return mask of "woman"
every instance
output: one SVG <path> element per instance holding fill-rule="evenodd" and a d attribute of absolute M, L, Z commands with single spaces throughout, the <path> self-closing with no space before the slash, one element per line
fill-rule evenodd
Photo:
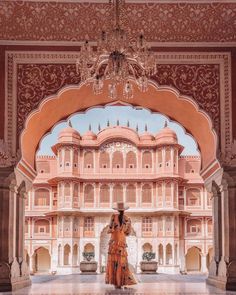
<path fill-rule="evenodd" d="M 111 233 L 111 237 L 109 243 L 108 255 L 108 259 L 106 271 L 106 281 L 105 279 L 106 284 L 113 284 L 115 287 L 120 289 L 123 286 L 137 284 L 133 276 L 128 267 L 126 236 L 130 235 L 131 229 L 131 223 L 130 218 L 124 215 L 124 211 L 128 209 L 128 207 L 124 207 L 124 203 L 117 203 L 117 206 L 113 209 L 117 210 L 120 214 L 113 214 L 110 221 L 108 233 Z"/>

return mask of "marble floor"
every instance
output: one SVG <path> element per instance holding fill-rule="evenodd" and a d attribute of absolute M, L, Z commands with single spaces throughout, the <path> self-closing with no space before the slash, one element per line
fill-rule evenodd
<path fill-rule="evenodd" d="M 151 295 L 168 295 L 166 294 L 175 295 L 207 295 L 211 294 L 218 295 L 236 295 L 236 292 L 225 292 L 210 286 L 205 283 L 206 276 L 202 275 L 168 275 L 164 274 L 148 275 L 136 275 L 138 284 L 128 289 L 122 290 L 114 290 L 113 286 L 107 285 L 104 284 L 104 275 L 83 275 L 76 274 L 72 275 L 67 275 L 63 276 L 57 275 L 56 276 L 42 275 L 32 276 L 32 286 L 14 292 L 0 293 L 0 294 L 15 295 L 74 295 L 79 294 L 83 295 L 122 294 Z"/>

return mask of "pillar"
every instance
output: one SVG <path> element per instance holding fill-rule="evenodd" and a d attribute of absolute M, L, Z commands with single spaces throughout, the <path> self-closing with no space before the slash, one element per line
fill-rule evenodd
<path fill-rule="evenodd" d="M 25 192 L 24 181 L 19 188 L 17 184 L 14 171 L 12 167 L 7 167 L 5 168 L 0 168 L 0 291 L 11 291 L 30 285 L 29 270 L 23 254 L 24 248 L 24 194 Z"/>
<path fill-rule="evenodd" d="M 209 274 L 207 281 L 210 284 L 225 290 L 236 290 L 236 213 L 236 167 L 225 167 L 224 169 L 218 170 L 212 181 L 210 186 L 213 197 L 213 223 L 214 233 L 213 238 L 214 257 L 210 265 Z M 209 181 L 206 185 L 209 191 Z"/>
<path fill-rule="evenodd" d="M 207 273 L 208 272 L 207 265 L 207 255 L 205 254 L 201 254 L 201 272 L 203 273 Z"/>

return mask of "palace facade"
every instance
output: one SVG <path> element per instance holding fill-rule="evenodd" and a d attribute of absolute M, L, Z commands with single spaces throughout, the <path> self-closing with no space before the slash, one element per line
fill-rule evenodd
<path fill-rule="evenodd" d="M 31 272 L 55 272 L 59 274 L 75 273 L 80 272 L 80 263 L 83 259 L 83 252 L 95 252 L 94 260 L 98 263 L 98 272 L 105 272 L 109 237 L 107 230 L 110 217 L 113 212 L 113 204 L 118 201 L 124 201 L 130 208 L 126 213 L 132 220 L 132 234 L 127 238 L 129 261 L 132 270 L 140 273 L 140 264 L 144 252 L 151 251 L 156 254 L 155 260 L 158 261 L 158 272 L 175 273 L 182 271 L 194 271 L 207 272 L 212 253 L 212 216 L 211 199 L 204 187 L 202 179 L 199 174 L 201 166 L 201 158 L 197 156 L 180 156 L 184 148 L 179 143 L 175 132 L 166 126 L 155 135 L 146 132 L 140 135 L 129 127 L 116 126 L 112 127 L 108 126 L 97 134 L 89 130 L 82 136 L 70 126 L 59 132 L 58 141 L 52 148 L 55 156 L 38 156 L 36 160 L 37 176 L 26 201 L 25 224 L 25 253 Z"/>

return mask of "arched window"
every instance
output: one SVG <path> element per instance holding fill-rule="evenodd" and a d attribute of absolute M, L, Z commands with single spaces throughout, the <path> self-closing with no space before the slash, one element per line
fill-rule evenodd
<path fill-rule="evenodd" d="M 142 230 L 143 234 L 147 234 L 148 232 L 148 234 L 152 233 L 152 218 L 150 217 L 143 217 L 142 220 Z"/>
<path fill-rule="evenodd" d="M 207 228 L 208 234 L 210 234 L 211 236 L 212 232 L 212 219 L 209 219 L 207 222 Z"/>
<path fill-rule="evenodd" d="M 131 184 L 129 184 L 126 188 L 126 202 L 129 203 L 136 203 L 136 190 L 135 185 Z"/>
<path fill-rule="evenodd" d="M 169 167 L 171 163 L 170 164 L 171 160 L 171 152 L 170 148 L 166 148 L 165 153 L 166 161 L 165 165 L 166 163 L 166 167 Z"/>
<path fill-rule="evenodd" d="M 142 203 L 151 204 L 152 202 L 152 190 L 151 185 L 147 184 L 145 184 L 144 186 L 143 184 L 142 191 Z"/>
<path fill-rule="evenodd" d="M 63 222 L 64 228 L 64 236 L 71 236 L 71 220 L 69 216 L 65 216 L 67 217 L 64 217 L 64 224 Z"/>
<path fill-rule="evenodd" d="M 158 167 L 163 167 L 161 166 L 162 164 L 163 159 L 162 154 L 162 149 L 158 149 L 157 153 L 157 157 Z"/>
<path fill-rule="evenodd" d="M 72 263 L 74 266 L 78 265 L 78 246 L 76 243 L 73 247 L 73 252 Z"/>
<path fill-rule="evenodd" d="M 163 207 L 163 194 L 162 187 L 162 183 L 158 183 L 157 186 L 157 192 L 158 206 Z"/>
<path fill-rule="evenodd" d="M 34 222 L 34 233 L 37 234 L 42 234 L 42 235 L 50 233 L 50 224 L 49 220 L 43 219 L 39 219 Z"/>
<path fill-rule="evenodd" d="M 110 202 L 110 187 L 108 185 L 104 184 L 102 186 L 101 184 L 100 191 L 100 203 L 104 203 L 109 204 Z"/>
<path fill-rule="evenodd" d="M 95 248 L 93 244 L 89 243 L 85 245 L 84 248 L 84 252 L 87 253 L 92 253 L 90 252 L 94 253 L 95 252 Z"/>
<path fill-rule="evenodd" d="M 73 193 L 74 191 L 73 196 L 73 202 L 75 207 L 79 206 L 78 205 L 79 199 L 79 186 L 76 182 L 74 185 L 74 188 Z"/>
<path fill-rule="evenodd" d="M 74 150 L 74 159 L 73 164 L 74 162 L 74 168 L 78 167 L 78 150 Z"/>
<path fill-rule="evenodd" d="M 99 167 L 102 168 L 110 168 L 110 157 L 108 153 L 104 151 L 100 153 L 100 162 L 99 160 L 100 164 Z"/>
<path fill-rule="evenodd" d="M 113 203 L 118 202 L 123 202 L 123 186 L 120 184 L 116 184 L 115 186 L 114 184 L 113 191 Z"/>
<path fill-rule="evenodd" d="M 186 267 L 187 271 L 200 271 L 201 267 L 201 250 L 198 248 L 194 246 L 190 248 L 189 248 L 185 257 L 186 257 L 185 262 L 186 260 Z"/>
<path fill-rule="evenodd" d="M 71 187 L 70 183 L 65 183 L 64 188 L 64 195 L 67 196 L 71 196 Z"/>
<path fill-rule="evenodd" d="M 94 167 L 93 154 L 93 153 L 89 151 L 90 152 L 85 152 L 84 157 L 84 168 L 92 168 Z"/>
<path fill-rule="evenodd" d="M 142 158 L 142 168 L 146 169 L 148 168 L 152 168 L 152 156 L 151 152 L 147 151 L 145 151 L 144 153 L 143 151 Z"/>
<path fill-rule="evenodd" d="M 171 244 L 167 244 L 166 249 L 166 263 L 167 265 L 172 264 L 173 264 L 173 259 L 172 255 L 173 257 L 172 250 L 172 246 Z"/>
<path fill-rule="evenodd" d="M 133 151 L 129 151 L 126 156 L 126 168 L 131 168 L 129 169 L 136 168 L 137 166 L 137 162 L 136 155 Z"/>
<path fill-rule="evenodd" d="M 171 233 L 173 229 L 172 222 L 172 218 L 168 216 L 166 218 L 165 228 L 167 233 Z"/>
<path fill-rule="evenodd" d="M 161 235 L 162 235 L 163 231 L 163 217 L 159 217 L 158 220 L 158 234 Z"/>
<path fill-rule="evenodd" d="M 189 189 L 188 189 L 186 193 L 187 197 L 187 206 L 194 206 L 192 207 L 197 206 L 201 206 L 201 194 L 199 189 L 191 188 Z"/>
<path fill-rule="evenodd" d="M 84 203 L 86 203 L 93 204 L 94 202 L 94 189 L 93 185 L 89 184 L 87 184 L 84 189 Z"/>
<path fill-rule="evenodd" d="M 146 243 L 142 246 L 144 254 L 146 252 L 152 252 L 153 249 L 151 244 L 149 243 Z"/>
<path fill-rule="evenodd" d="M 67 243 L 64 247 L 64 265 L 70 265 L 70 261 L 69 261 L 71 250 L 71 248 Z"/>
<path fill-rule="evenodd" d="M 165 194 L 166 200 L 165 198 L 166 204 L 166 206 L 171 206 L 172 200 L 172 194 L 171 183 L 169 182 L 170 183 L 166 183 L 165 186 Z"/>
<path fill-rule="evenodd" d="M 118 151 L 116 151 L 113 153 L 112 162 L 112 168 L 118 168 L 116 169 L 123 168 L 123 156 L 122 152 Z"/>
<path fill-rule="evenodd" d="M 68 166 L 66 167 L 70 166 L 71 158 L 70 154 L 71 156 L 71 152 L 70 149 L 65 149 L 65 166 Z"/>
<path fill-rule="evenodd" d="M 158 249 L 158 261 L 159 265 L 163 265 L 163 256 L 164 252 L 163 249 L 163 245 L 161 244 L 159 244 Z"/>
<path fill-rule="evenodd" d="M 49 190 L 45 189 L 41 188 L 43 189 L 37 189 L 35 192 L 34 201 L 34 205 L 37 206 L 49 206 L 50 204 L 50 194 Z"/>
<path fill-rule="evenodd" d="M 78 237 L 79 235 L 79 218 L 77 217 L 75 217 L 73 221 L 73 235 L 74 237 Z"/>
<path fill-rule="evenodd" d="M 62 151 L 62 150 L 61 148 L 58 152 L 59 158 L 59 164 L 61 168 L 63 165 Z"/>

